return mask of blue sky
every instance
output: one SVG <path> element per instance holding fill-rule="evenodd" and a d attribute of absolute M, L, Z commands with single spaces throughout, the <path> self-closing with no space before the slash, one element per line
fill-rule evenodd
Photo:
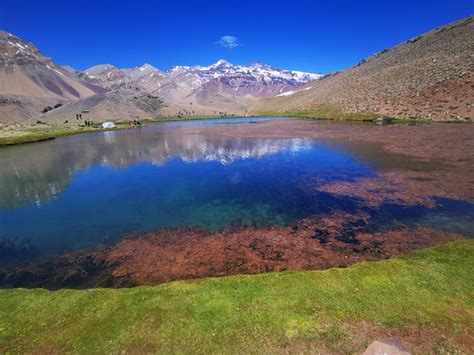
<path fill-rule="evenodd" d="M 131 67 L 147 62 L 165 71 L 174 65 L 208 65 L 222 58 L 236 64 L 248 64 L 256 61 L 282 68 L 326 73 L 350 66 L 367 56 L 434 28 L 474 13 L 474 0 L 375 0 L 359 1 L 337 0 L 252 0 L 222 0 L 114 1 L 108 0 L 84 1 L 2 0 L 0 11 L 0 27 L 33 43 L 46 55 L 63 65 L 67 64 L 79 69 L 84 69 L 95 64 L 108 63 L 121 67 Z"/>

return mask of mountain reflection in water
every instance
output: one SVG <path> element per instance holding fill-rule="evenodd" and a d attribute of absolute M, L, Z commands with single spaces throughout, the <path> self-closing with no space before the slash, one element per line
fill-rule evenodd
<path fill-rule="evenodd" d="M 258 159 L 280 152 L 296 152 L 311 149 L 312 141 L 301 139 L 276 140 L 270 139 L 234 139 L 199 135 L 161 134 L 148 134 L 139 129 L 128 132 L 107 132 L 86 136 L 69 137 L 68 141 L 60 140 L 40 144 L 11 147 L 0 151 L 0 187 L 0 208 L 9 208 L 22 207 L 32 202 L 39 206 L 45 202 L 56 197 L 66 188 L 70 180 L 79 172 L 87 169 L 92 166 L 103 166 L 113 168 L 124 168 L 136 162 L 148 163 L 158 166 L 164 166 L 170 159 L 177 158 L 186 163 L 205 162 L 218 162 L 225 165 L 241 159 Z"/>
<path fill-rule="evenodd" d="M 108 241 L 116 241 L 125 234 L 150 232 L 165 227 L 186 227 L 197 226 L 212 230 L 237 225 L 265 226 L 269 225 L 286 226 L 305 217 L 343 211 L 352 213 L 361 207 L 360 200 L 336 196 L 318 190 L 318 186 L 336 181 L 351 181 L 363 177 L 376 177 L 379 169 L 391 169 L 393 164 L 414 165 L 423 169 L 430 169 L 429 165 L 408 161 L 405 157 L 387 154 L 379 146 L 336 142 L 327 142 L 296 138 L 283 139 L 265 138 L 232 138 L 216 134 L 214 129 L 215 124 L 194 122 L 158 124 L 148 128 L 70 136 L 51 141 L 0 149 L 0 255 L 15 255 L 15 248 L 31 249 L 34 256 L 92 247 Z M 442 217 L 445 225 L 452 220 L 458 221 L 459 210 L 470 212 L 472 205 L 459 207 L 453 217 L 439 210 L 431 221 L 426 208 L 408 210 L 404 207 L 368 211 L 381 225 L 398 217 L 408 219 L 413 216 L 432 225 Z M 462 228 L 471 224 L 462 222 Z"/>

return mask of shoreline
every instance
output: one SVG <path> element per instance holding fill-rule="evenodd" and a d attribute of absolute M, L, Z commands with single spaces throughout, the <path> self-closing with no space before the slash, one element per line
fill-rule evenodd
<path fill-rule="evenodd" d="M 472 318 L 472 273 L 474 244 L 472 240 L 462 240 L 381 261 L 360 263 L 345 269 L 336 268 L 323 271 L 280 272 L 171 282 L 156 286 L 144 286 L 132 288 L 47 291 L 43 289 L 0 289 L 0 352 L 31 353 L 45 352 L 52 353 L 78 352 L 97 353 L 159 352 L 172 353 L 213 353 L 217 352 L 262 353 L 362 353 L 373 340 L 398 337 L 411 353 L 472 353 L 474 346 Z"/>
<path fill-rule="evenodd" d="M 59 129 L 55 130 L 54 127 L 50 126 L 51 130 L 42 130 L 43 127 L 37 129 L 33 128 L 28 128 L 28 131 L 21 131 L 25 134 L 6 136 L 0 137 L 0 149 L 3 147 L 7 147 L 16 145 L 36 143 L 51 140 L 62 137 L 73 135 L 84 134 L 88 133 L 101 132 L 123 130 L 127 129 L 134 128 L 127 125 L 126 128 L 123 123 L 118 123 L 117 128 L 111 129 L 64 129 Z"/>
<path fill-rule="evenodd" d="M 15 124 L 6 124 L 2 126 L 6 127 L 13 128 L 11 135 L 6 135 L 2 136 L 5 132 L 0 131 L 0 148 L 15 145 L 33 143 L 50 140 L 66 136 L 80 134 L 99 132 L 123 130 L 134 128 L 137 128 L 130 125 L 125 121 L 116 121 L 117 128 L 110 129 L 78 128 L 75 126 L 66 126 L 56 127 L 61 123 L 56 122 L 45 126 L 31 125 L 27 127 L 22 127 L 23 123 Z M 232 118 L 238 118 L 242 116 L 229 116 L 225 117 L 215 116 L 201 116 L 197 117 L 186 117 L 182 118 L 170 117 L 142 119 L 143 127 L 156 123 L 176 121 L 205 120 L 209 119 Z M 15 131 L 15 126 L 19 128 Z"/>
<path fill-rule="evenodd" d="M 440 232 L 417 231 L 413 229 L 390 230 L 380 234 L 361 229 L 369 225 L 368 217 L 363 215 L 363 208 L 377 208 L 384 204 L 433 207 L 435 197 L 474 202 L 474 161 L 472 137 L 474 126 L 444 125 L 414 126 L 373 126 L 342 124 L 320 124 L 307 120 L 291 122 L 287 120 L 269 120 L 256 125 L 216 125 L 211 128 L 198 126 L 177 128 L 175 134 L 197 134 L 201 132 L 219 136 L 254 139 L 267 138 L 283 139 L 297 137 L 309 139 L 319 139 L 337 143 L 336 149 L 347 151 L 357 159 L 376 166 L 381 172 L 375 177 L 345 182 L 308 185 L 307 188 L 329 193 L 342 198 L 350 197 L 358 200 L 360 209 L 351 214 L 341 214 L 312 218 L 287 228 L 247 228 L 227 229 L 213 233 L 191 228 L 166 229 L 133 238 L 126 238 L 116 244 L 50 258 L 4 274 L 2 283 L 27 287 L 25 280 L 47 287 L 60 287 L 74 279 L 77 285 L 120 285 L 153 284 L 173 279 L 219 276 L 236 273 L 256 273 L 269 270 L 298 269 L 315 269 L 349 265 L 358 260 L 368 260 L 382 258 L 376 251 L 381 250 L 384 255 L 391 256 L 427 246 L 432 242 L 450 239 Z M 360 141 L 375 143 L 369 146 L 345 145 L 340 143 Z M 415 232 L 422 236 L 413 242 L 409 235 Z M 172 235 L 175 245 L 166 241 L 166 235 Z M 51 279 L 61 280 L 57 286 L 51 285 Z M 240 243 L 238 236 L 247 241 L 245 245 Z M 142 255 L 142 261 L 135 259 L 136 255 Z M 202 250 L 200 255 L 193 255 L 198 250 Z M 180 272 L 176 266 L 181 261 Z M 131 265 L 126 261 L 136 260 Z M 435 235 L 430 241 L 428 235 Z M 133 278 L 126 275 L 135 273 Z M 386 153 L 391 153 L 389 161 Z M 379 240 L 374 245 L 371 240 Z"/>
<path fill-rule="evenodd" d="M 42 257 L 38 259 L 0 268 L 0 288 L 44 288 L 52 290 L 67 288 L 79 289 L 96 288 L 116 288 L 157 285 L 171 281 L 226 276 L 238 274 L 256 274 L 285 271 L 320 270 L 332 268 L 344 268 L 361 262 L 382 260 L 466 238 L 465 237 L 424 227 L 409 228 L 405 227 L 391 229 L 386 231 L 370 232 L 365 230 L 369 224 L 368 217 L 362 214 L 339 213 L 335 216 L 327 216 L 302 220 L 289 227 L 272 227 L 260 228 L 246 227 L 225 229 L 213 232 L 198 228 L 164 228 L 153 233 L 126 236 L 118 242 L 89 249 Z"/>
<path fill-rule="evenodd" d="M 250 118 L 268 117 L 309 120 L 314 121 L 327 122 L 327 124 L 339 124 L 368 125 L 372 126 L 387 125 L 420 125 L 443 124 L 471 124 L 471 121 L 438 121 L 403 119 L 385 119 L 381 122 L 376 122 L 374 118 L 366 119 L 353 119 L 321 118 L 297 114 L 291 115 L 275 114 L 273 115 L 261 115 L 243 116 L 235 115 L 223 117 L 219 116 L 193 116 L 180 118 L 176 117 L 161 117 L 146 119 L 142 119 L 143 127 L 150 125 L 164 122 L 191 121 L 219 119 Z M 59 123 L 54 123 L 45 127 L 41 126 L 35 126 L 21 127 L 22 124 L 6 124 L 2 126 L 6 127 L 13 128 L 11 136 L 0 131 L 0 148 L 16 145 L 34 143 L 55 139 L 65 136 L 97 132 L 124 130 L 132 128 L 127 122 L 117 121 L 117 128 L 111 129 L 87 129 L 72 127 L 59 127 L 55 130 L 55 125 L 59 125 Z M 18 125 L 18 130 L 14 130 L 16 125 Z"/>
<path fill-rule="evenodd" d="M 37 352 L 61 353 L 68 352 L 157 352 L 210 353 L 214 352 L 323 353 L 362 353 L 373 340 L 397 336 L 412 353 L 472 353 L 474 348 L 472 315 L 474 311 L 472 277 L 474 240 L 430 229 L 393 225 L 384 230 L 369 228 L 378 221 L 358 212 L 303 219 L 289 227 L 243 228 L 224 229 L 213 233 L 193 228 L 162 229 L 154 233 L 130 236 L 114 244 L 35 260 L 0 272 L 0 351 L 24 353 Z M 368 127 L 364 124 L 320 124 L 311 120 L 287 121 L 272 120 L 253 125 L 214 125 L 211 134 L 226 137 L 286 139 L 295 137 L 324 140 L 367 164 L 374 164 L 380 171 L 379 177 L 340 184 L 308 184 L 307 188 L 319 188 L 332 194 L 356 198 L 363 207 L 375 208 L 386 202 L 403 206 L 418 205 L 431 206 L 433 195 L 474 201 L 473 125 L 379 126 Z M 198 125 L 191 129 L 179 128 L 179 134 L 199 134 L 202 128 Z M 374 143 L 359 146 L 358 141 Z"/>

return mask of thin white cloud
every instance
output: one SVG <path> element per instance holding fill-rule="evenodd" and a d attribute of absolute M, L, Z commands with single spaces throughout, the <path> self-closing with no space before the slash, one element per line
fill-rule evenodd
<path fill-rule="evenodd" d="M 237 37 L 230 35 L 224 35 L 226 36 L 222 36 L 219 40 L 214 43 L 221 46 L 221 47 L 228 48 L 234 48 L 242 45 L 239 41 Z"/>

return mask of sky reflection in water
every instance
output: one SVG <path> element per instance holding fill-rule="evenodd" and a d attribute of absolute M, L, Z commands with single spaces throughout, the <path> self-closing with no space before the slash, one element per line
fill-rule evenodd
<path fill-rule="evenodd" d="M 222 228 L 235 224 L 285 226 L 300 218 L 336 210 L 353 211 L 356 204 L 349 199 L 342 199 L 317 191 L 317 184 L 337 180 L 350 180 L 359 177 L 376 175 L 376 165 L 351 155 L 351 149 L 341 150 L 322 142 L 303 139 L 237 139 L 213 135 L 210 121 L 162 124 L 145 129 L 74 136 L 43 143 L 0 149 L 0 238 L 15 239 L 28 238 L 41 254 L 90 247 L 107 240 L 112 241 L 127 233 L 149 232 L 164 227 L 198 226 L 210 229 Z M 191 131 L 181 132 L 180 128 L 203 124 L 208 128 L 198 134 Z M 407 211 L 396 209 L 387 214 L 390 219 Z M 417 218 L 430 220 L 422 210 Z M 242 124 L 254 121 L 242 120 Z M 226 122 L 214 120 L 214 124 Z"/>

